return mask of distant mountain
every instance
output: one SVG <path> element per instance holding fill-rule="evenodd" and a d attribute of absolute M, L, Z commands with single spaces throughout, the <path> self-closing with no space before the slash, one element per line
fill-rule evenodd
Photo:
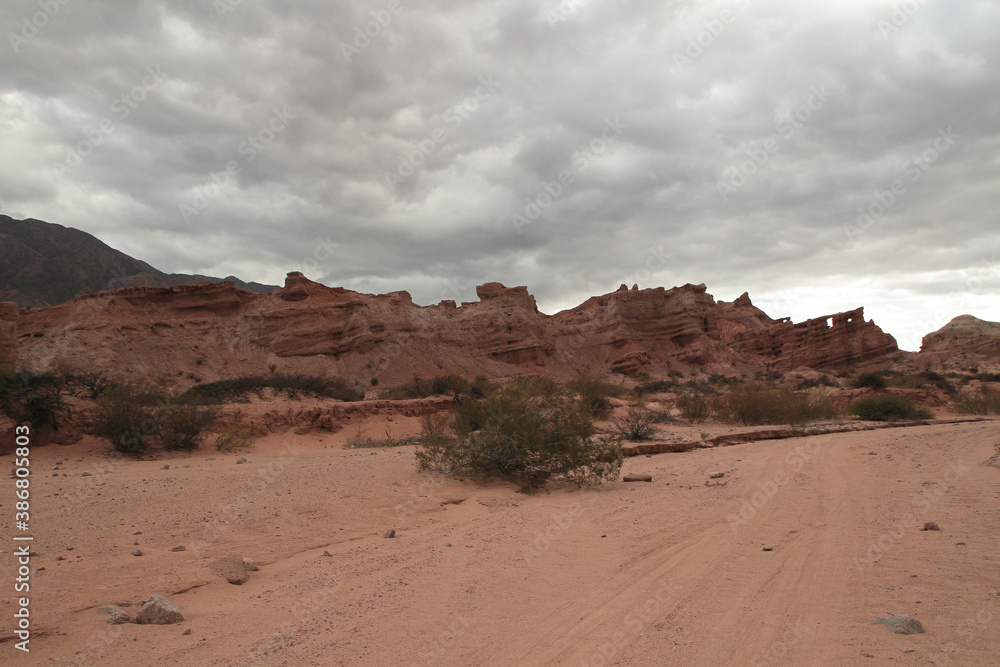
<path fill-rule="evenodd" d="M 259 293 L 274 291 L 277 286 L 248 283 L 232 276 L 221 278 L 200 275 L 168 274 L 112 248 L 86 232 L 34 219 L 18 220 L 0 214 L 0 301 L 13 301 L 24 307 L 40 307 L 57 305 L 87 293 L 134 286 L 160 287 L 192 284 L 200 281 L 219 282 L 232 279 L 237 287 Z"/>

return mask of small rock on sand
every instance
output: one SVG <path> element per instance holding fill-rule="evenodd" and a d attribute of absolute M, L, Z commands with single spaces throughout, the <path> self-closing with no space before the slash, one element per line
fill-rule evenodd
<path fill-rule="evenodd" d="M 101 615 L 107 615 L 110 617 L 106 621 L 106 623 L 114 625 L 126 624 L 132 622 L 132 617 L 125 611 L 113 605 L 109 605 L 100 608 L 97 612 Z"/>
<path fill-rule="evenodd" d="M 941 529 L 938 523 L 934 522 L 926 522 L 923 526 L 922 531 L 940 531 Z"/>
<path fill-rule="evenodd" d="M 249 558 L 245 557 L 244 556 L 243 561 L 244 568 L 248 571 L 258 571 L 259 567 L 255 561 Z"/>
<path fill-rule="evenodd" d="M 652 482 L 652 475 L 650 474 L 631 473 L 624 476 L 623 479 L 624 482 Z"/>
<path fill-rule="evenodd" d="M 891 631 L 897 634 L 907 635 L 914 634 L 923 634 L 925 631 L 921 623 L 917 620 L 904 616 L 897 615 L 878 619 L 874 624 L 880 624 L 884 625 Z"/>
<path fill-rule="evenodd" d="M 388 539 L 389 538 L 394 538 L 396 534 L 396 533 L 395 529 L 389 529 L 384 533 L 384 537 Z"/>
<path fill-rule="evenodd" d="M 708 476 L 712 479 L 718 479 L 724 477 L 726 473 L 721 471 L 717 471 L 715 472 L 711 472 Z"/>

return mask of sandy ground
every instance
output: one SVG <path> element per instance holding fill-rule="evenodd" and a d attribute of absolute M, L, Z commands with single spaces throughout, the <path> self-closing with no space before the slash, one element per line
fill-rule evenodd
<path fill-rule="evenodd" d="M 1000 656 L 1000 469 L 983 465 L 1000 443 L 1000 420 L 771 441 L 626 460 L 624 472 L 649 472 L 653 483 L 614 483 L 592 491 L 558 486 L 528 497 L 503 484 L 484 487 L 415 471 L 412 446 L 388 450 L 344 450 L 351 428 L 334 435 L 268 436 L 243 453 L 219 454 L 212 450 L 154 461 L 110 460 L 97 440 L 33 450 L 32 567 L 44 567 L 31 581 L 32 638 L 30 655 L 13 649 L 13 480 L 0 483 L 0 575 L 4 580 L 0 664 L 149 665 L 997 665 Z M 164 595 L 180 606 L 188 620 L 175 626 L 108 626 L 96 609 L 117 603 L 133 613 L 152 592 Z M 233 553 L 254 558 L 261 566 L 242 587 L 229 584 L 206 567 L 212 560 Z M 897 613 L 921 620 L 927 634 L 900 637 L 871 621 Z M 380 418 L 363 427 L 369 435 L 415 431 L 416 418 Z M 937 521 L 942 531 L 920 531 L 925 521 Z M 692 428 L 718 434 L 729 427 Z"/>

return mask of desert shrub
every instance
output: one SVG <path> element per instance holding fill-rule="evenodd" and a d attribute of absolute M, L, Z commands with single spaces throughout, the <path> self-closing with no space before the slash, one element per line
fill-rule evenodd
<path fill-rule="evenodd" d="M 419 420 L 421 428 L 421 437 L 437 437 L 447 435 L 452 418 L 450 414 L 445 412 L 429 413 L 421 416 Z"/>
<path fill-rule="evenodd" d="M 197 449 L 206 431 L 212 427 L 218 418 L 218 409 L 214 407 L 180 403 L 164 405 L 155 410 L 154 418 L 159 439 L 164 448 L 170 450 L 186 450 Z"/>
<path fill-rule="evenodd" d="M 95 399 L 105 395 L 111 389 L 115 386 L 114 382 L 97 372 L 76 372 L 65 372 L 60 375 L 63 391 L 72 396 L 77 396 L 84 392 L 90 398 Z"/>
<path fill-rule="evenodd" d="M 867 420 L 884 421 L 924 419 L 934 418 L 932 414 L 925 409 L 919 407 L 909 398 L 895 394 L 889 394 L 882 396 L 861 398 L 850 405 L 848 411 L 852 414 Z"/>
<path fill-rule="evenodd" d="M 983 386 L 979 392 L 970 391 L 964 391 L 957 394 L 954 400 L 954 404 L 957 411 L 961 413 L 983 415 L 1000 413 L 1000 392 L 989 386 Z"/>
<path fill-rule="evenodd" d="M 836 415 L 837 411 L 827 397 L 818 393 L 792 391 L 788 389 L 753 386 L 749 386 L 734 390 L 716 400 L 715 407 L 719 417 L 724 421 L 737 422 L 747 425 L 770 424 L 800 424 L 812 420 L 830 418 Z"/>
<path fill-rule="evenodd" d="M 156 422 L 154 418 L 154 405 L 153 394 L 147 389 L 135 384 L 127 383 L 111 390 L 97 402 L 97 433 L 110 441 L 114 450 L 126 454 L 140 454 L 148 447 L 150 439 L 156 432 Z"/>
<path fill-rule="evenodd" d="M 347 444 L 348 448 L 389 448 L 403 446 L 413 444 L 419 441 L 419 438 L 412 436 L 392 436 L 386 428 L 385 438 L 374 438 L 364 436 L 360 429 L 351 438 Z"/>
<path fill-rule="evenodd" d="M 884 377 L 875 373 L 861 373 L 852 382 L 852 386 L 856 388 L 867 388 L 882 389 L 886 388 L 887 383 Z"/>
<path fill-rule="evenodd" d="M 624 416 L 612 419 L 612 423 L 616 432 L 628 441 L 640 441 L 650 439 L 655 433 L 654 425 L 656 421 L 656 415 L 650 410 L 639 407 L 630 407 Z"/>
<path fill-rule="evenodd" d="M 0 373 L 0 410 L 11 419 L 18 423 L 29 422 L 34 430 L 50 427 L 58 430 L 59 420 L 68 415 L 69 411 L 60 392 L 62 384 L 54 374 L 37 374 L 24 371 L 16 373 Z"/>
<path fill-rule="evenodd" d="M 640 396 L 671 391 L 676 387 L 677 383 L 669 380 L 654 380 L 645 382 L 636 386 L 635 391 Z"/>
<path fill-rule="evenodd" d="M 480 376 L 471 381 L 461 375 L 452 373 L 438 376 L 427 379 L 415 376 L 411 382 L 387 388 L 379 393 L 379 397 L 388 400 L 401 400 L 421 398 L 437 395 L 451 395 L 457 397 L 467 394 L 476 397 L 481 397 L 489 393 L 491 386 L 487 378 Z"/>
<path fill-rule="evenodd" d="M 484 398 L 460 406 L 453 426 L 456 436 L 425 434 L 416 454 L 418 468 L 453 475 L 464 475 L 481 482 L 496 479 L 512 481 L 525 493 L 539 489 L 550 479 L 559 477 L 581 484 L 592 484 L 616 476 L 622 465 L 621 439 L 617 437 L 594 438 L 593 419 L 585 406 L 567 392 L 553 391 L 534 392 L 514 384 Z"/>
<path fill-rule="evenodd" d="M 217 450 L 223 452 L 230 452 L 239 450 L 247 447 L 251 444 L 253 437 L 251 429 L 242 422 L 235 422 L 223 430 L 216 438 L 214 445 Z"/>
<path fill-rule="evenodd" d="M 690 391 L 679 394 L 676 399 L 675 403 L 682 417 L 686 420 L 692 422 L 700 423 L 706 420 L 710 414 L 711 410 L 710 401 L 704 394 Z"/>
<path fill-rule="evenodd" d="M 893 388 L 916 389 L 921 389 L 927 386 L 927 379 L 920 374 L 896 374 L 888 377 L 885 381 L 886 386 Z"/>
<path fill-rule="evenodd" d="M 301 395 L 305 395 L 347 401 L 358 401 L 364 397 L 363 393 L 350 386 L 341 378 L 330 378 L 300 374 L 286 374 L 277 373 L 267 376 L 249 376 L 224 380 L 196 385 L 185 392 L 183 399 L 204 402 L 223 402 L 245 400 L 248 394 L 252 392 L 263 397 L 262 391 L 269 388 L 284 393 L 291 398 L 297 398 Z"/>
<path fill-rule="evenodd" d="M 571 392 L 578 394 L 582 409 L 590 416 L 595 419 L 603 419 L 610 415 L 612 408 L 610 397 L 622 397 L 627 391 L 623 386 L 609 381 L 605 378 L 598 375 L 581 375 L 566 383 L 566 388 Z"/>

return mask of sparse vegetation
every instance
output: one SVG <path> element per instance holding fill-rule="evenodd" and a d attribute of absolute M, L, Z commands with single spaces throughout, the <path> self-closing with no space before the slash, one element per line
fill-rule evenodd
<path fill-rule="evenodd" d="M 887 394 L 883 396 L 862 398 L 852 403 L 848 409 L 849 413 L 867 420 L 878 421 L 912 420 L 929 419 L 934 417 L 927 409 L 919 408 L 912 400 L 907 397 L 896 394 Z"/>
<path fill-rule="evenodd" d="M 150 400 L 150 393 L 143 387 L 133 384 L 123 384 L 108 392 L 97 404 L 97 434 L 109 440 L 114 450 L 121 453 L 135 455 L 143 453 L 148 447 L 150 439 L 156 432 L 153 404 Z"/>
<path fill-rule="evenodd" d="M 496 479 L 512 481 L 524 492 L 536 491 L 553 478 L 563 478 L 579 484 L 593 484 L 616 476 L 623 462 L 620 437 L 595 438 L 590 409 L 568 392 L 550 388 L 540 389 L 536 384 L 521 381 L 504 388 L 485 398 L 464 402 L 459 406 L 453 425 L 454 436 L 425 430 L 416 456 L 419 469 L 466 476 L 481 482 Z"/>
<path fill-rule="evenodd" d="M 793 391 L 789 389 L 764 387 L 754 385 L 735 389 L 729 393 L 718 398 L 715 402 L 715 410 L 722 421 L 738 422 L 747 425 L 772 424 L 799 424 L 819 419 L 828 419 L 837 415 L 837 411 L 827 397 L 821 393 Z"/>
<path fill-rule="evenodd" d="M 682 417 L 689 422 L 699 423 L 703 422 L 709 417 L 711 410 L 710 402 L 705 395 L 697 392 L 688 391 L 678 395 L 675 403 Z"/>
<path fill-rule="evenodd" d="M 410 383 L 389 387 L 380 392 L 380 398 L 391 400 L 401 400 L 421 398 L 438 395 L 451 395 L 457 397 L 467 394 L 473 397 L 482 397 L 491 391 L 492 387 L 490 382 L 483 376 L 478 377 L 471 381 L 461 375 L 452 373 L 425 379 L 416 375 Z"/>
<path fill-rule="evenodd" d="M 251 429 L 242 422 L 235 422 L 229 426 L 218 435 L 215 441 L 214 445 L 217 450 L 223 452 L 228 452 L 237 451 L 246 448 L 252 443 L 253 437 Z"/>
<path fill-rule="evenodd" d="M 566 389 L 579 395 L 580 404 L 585 413 L 595 419 L 604 419 L 610 415 L 612 408 L 610 397 L 622 397 L 626 392 L 625 386 L 613 383 L 601 376 L 595 375 L 581 375 L 566 383 Z"/>
<path fill-rule="evenodd" d="M 276 392 L 283 392 L 290 398 L 298 398 L 303 395 L 346 401 L 357 401 L 363 399 L 363 393 L 351 387 L 341 378 L 330 378 L 300 374 L 287 374 L 275 373 L 268 376 L 249 376 L 196 385 L 182 395 L 185 400 L 208 403 L 217 402 L 228 402 L 246 400 L 248 394 L 254 393 L 263 398 L 263 390 L 270 388 Z"/>
<path fill-rule="evenodd" d="M 887 385 L 886 379 L 881 375 L 869 372 L 860 374 L 851 382 L 852 386 L 856 388 L 864 388 L 885 389 Z"/>
<path fill-rule="evenodd" d="M 214 425 L 218 417 L 218 408 L 184 403 L 160 406 L 157 410 L 154 417 L 157 425 L 157 434 L 163 447 L 169 450 L 186 450 L 197 449 L 206 431 Z"/>
<path fill-rule="evenodd" d="M 401 436 L 403 437 L 392 436 L 386 428 L 385 438 L 379 438 L 365 437 L 359 427 L 359 429 L 347 443 L 348 448 L 391 448 L 418 443 L 419 438 L 412 436 Z"/>
<path fill-rule="evenodd" d="M 640 441 L 647 440 L 654 436 L 655 432 L 656 415 L 652 411 L 641 407 L 630 407 L 624 416 L 612 419 L 612 423 L 617 433 L 627 440 L 632 441 Z"/>
<path fill-rule="evenodd" d="M 959 412 L 966 414 L 984 415 L 989 414 L 1000 414 L 1000 391 L 988 386 L 983 386 L 978 392 L 970 390 L 963 391 L 957 394 L 954 401 L 955 408 Z"/>
<path fill-rule="evenodd" d="M 677 385 L 676 381 L 664 380 L 654 380 L 645 382 L 636 386 L 635 392 L 641 396 L 672 391 Z"/>
<path fill-rule="evenodd" d="M 50 373 L 40 374 L 21 371 L 17 373 L 0 373 L 0 409 L 8 417 L 18 423 L 29 422 L 35 430 L 46 428 L 58 429 L 59 421 L 68 415 L 69 411 L 60 393 L 61 382 L 58 377 Z"/>

